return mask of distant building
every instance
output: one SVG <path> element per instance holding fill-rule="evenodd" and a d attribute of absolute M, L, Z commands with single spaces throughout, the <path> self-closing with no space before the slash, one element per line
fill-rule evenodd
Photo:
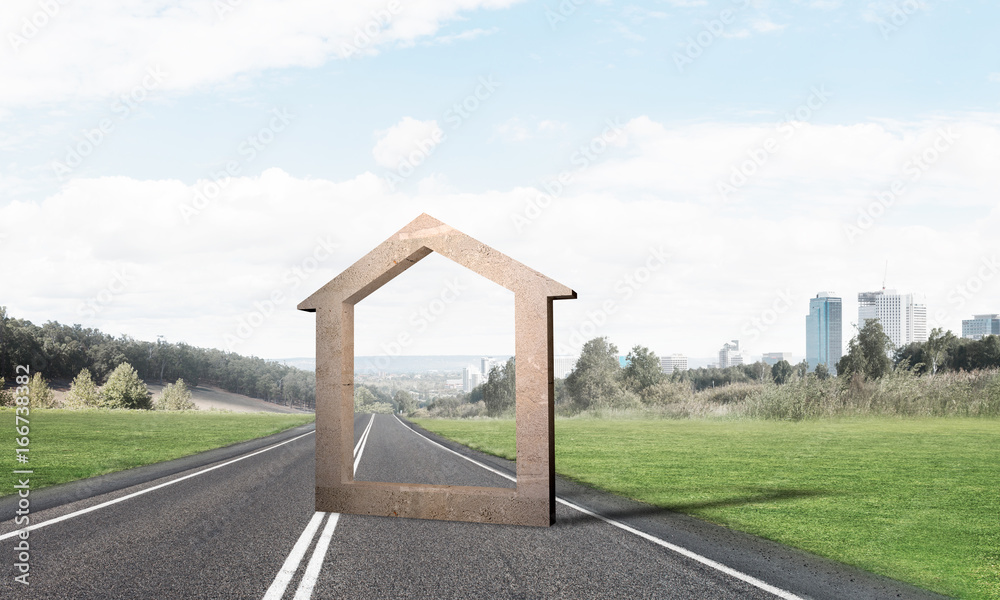
<path fill-rule="evenodd" d="M 660 358 L 660 365 L 663 373 L 669 375 L 676 371 L 678 372 L 688 370 L 688 360 L 686 355 L 680 354 L 673 354 L 669 356 L 664 356 Z"/>
<path fill-rule="evenodd" d="M 810 299 L 809 308 L 809 313 L 806 318 L 806 326 L 807 360 L 810 370 L 814 370 L 820 364 L 824 364 L 831 373 L 836 373 L 836 366 L 842 356 L 843 349 L 842 342 L 842 299 L 831 292 L 821 292 L 814 298 Z M 859 327 L 861 322 L 859 315 Z"/>
<path fill-rule="evenodd" d="M 996 314 L 984 314 L 980 315 L 974 315 L 973 319 L 962 320 L 962 337 L 966 338 L 979 340 L 988 335 L 1000 335 L 1000 315 Z"/>
<path fill-rule="evenodd" d="M 719 368 L 725 368 L 742 365 L 744 362 L 739 340 L 733 340 L 730 342 L 725 343 L 719 354 Z"/>
<path fill-rule="evenodd" d="M 899 294 L 894 290 L 883 290 L 873 292 L 863 292 L 858 295 L 859 306 L 858 319 L 858 327 L 862 328 L 870 319 L 878 319 L 884 331 L 897 349 L 913 342 L 927 342 L 927 309 L 925 303 L 917 302 L 915 294 Z"/>
<path fill-rule="evenodd" d="M 554 377 L 561 378 L 567 377 L 574 367 L 578 357 L 568 355 L 554 356 Z"/>
<path fill-rule="evenodd" d="M 761 360 L 769 366 L 773 366 L 780 361 L 784 360 L 790 363 L 792 362 L 792 353 L 788 352 L 771 352 L 767 353 L 764 353 Z"/>
<path fill-rule="evenodd" d="M 619 356 L 618 358 L 620 367 L 623 368 L 629 366 L 630 362 L 627 358 L 626 356 Z"/>
<path fill-rule="evenodd" d="M 483 374 L 478 371 L 475 365 L 471 365 L 463 369 L 462 386 L 463 391 L 467 393 L 482 383 L 484 378 Z"/>
<path fill-rule="evenodd" d="M 484 378 L 487 377 L 492 367 L 498 363 L 493 357 L 481 357 L 481 365 L 480 372 Z"/>

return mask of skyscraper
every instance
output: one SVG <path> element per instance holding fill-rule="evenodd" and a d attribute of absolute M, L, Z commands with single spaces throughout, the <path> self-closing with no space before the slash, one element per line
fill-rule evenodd
<path fill-rule="evenodd" d="M 836 365 L 842 355 L 842 299 L 831 292 L 820 292 L 815 298 L 810 299 L 809 310 L 806 320 L 807 359 L 810 369 L 814 370 L 818 364 L 824 364 L 831 373 L 836 373 Z"/>
<path fill-rule="evenodd" d="M 859 304 L 858 327 L 862 329 L 869 319 L 878 319 L 884 331 L 897 349 L 913 342 L 927 342 L 927 311 L 925 303 L 917 302 L 915 294 L 899 294 L 894 290 L 883 290 L 873 292 L 863 292 L 858 295 Z"/>
<path fill-rule="evenodd" d="M 737 339 L 730 342 L 725 343 L 719 354 L 719 368 L 725 369 L 729 367 L 742 365 L 744 361 L 742 353 L 740 350 L 740 343 Z"/>

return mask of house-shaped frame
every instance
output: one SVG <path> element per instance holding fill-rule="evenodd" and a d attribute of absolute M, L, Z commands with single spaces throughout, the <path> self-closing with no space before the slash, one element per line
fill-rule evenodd
<path fill-rule="evenodd" d="M 551 526 L 555 515 L 553 338 L 553 300 L 576 298 L 576 292 L 428 215 L 422 214 L 299 304 L 298 309 L 316 313 L 316 510 L 329 512 L 539 526 Z M 355 481 L 353 475 L 354 305 L 434 251 L 515 293 L 515 350 L 516 488 L 504 488 Z"/>

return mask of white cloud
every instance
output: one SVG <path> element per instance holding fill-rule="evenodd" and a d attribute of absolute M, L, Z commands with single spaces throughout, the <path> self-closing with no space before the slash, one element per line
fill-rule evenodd
<path fill-rule="evenodd" d="M 48 15 L 35 0 L 7 2 L 2 10 L 13 37 L 0 45 L 0 106 L 23 106 L 46 101 L 113 97 L 140 84 L 148 69 L 158 68 L 166 74 L 160 89 L 180 92 L 229 81 L 238 76 L 253 75 L 267 69 L 318 66 L 333 58 L 372 53 L 391 44 L 411 45 L 420 38 L 434 35 L 442 24 L 473 10 L 505 8 L 518 0 L 429 0 L 418 3 L 380 0 L 321 2 L 313 0 L 219 0 L 211 3 L 200 0 L 95 0 L 84 3 L 52 3 L 60 8 Z"/>
<path fill-rule="evenodd" d="M 567 127 L 567 123 L 548 119 L 538 120 L 533 126 L 518 117 L 512 117 L 494 127 L 494 135 L 492 139 L 500 139 L 509 142 L 522 142 L 540 135 L 549 135 L 565 131 Z"/>
<path fill-rule="evenodd" d="M 787 27 L 787 24 L 777 24 L 770 20 L 761 18 L 762 19 L 756 19 L 752 21 L 751 26 L 757 33 L 769 33 L 781 31 Z"/>
<path fill-rule="evenodd" d="M 235 349 L 268 357 L 308 355 L 313 351 L 313 316 L 295 311 L 295 304 L 420 213 L 427 212 L 576 290 L 580 299 L 556 304 L 556 343 L 565 344 L 575 335 L 608 335 L 623 351 L 640 342 L 658 351 L 709 357 L 725 339 L 741 338 L 751 353 L 774 351 L 804 352 L 802 321 L 809 296 L 830 288 L 845 297 L 845 321 L 856 319 L 856 293 L 879 285 L 888 258 L 890 286 L 927 295 L 931 316 L 944 309 L 944 325 L 955 330 L 973 312 L 997 312 L 1000 276 L 986 281 L 980 292 L 958 307 L 948 294 L 978 272 L 981 261 L 996 254 L 999 124 L 995 115 L 964 119 L 871 123 L 842 126 L 804 124 L 772 154 L 731 201 L 721 202 L 715 185 L 778 130 L 771 126 L 719 123 L 667 125 L 642 116 L 627 123 L 616 146 L 608 149 L 544 208 L 534 207 L 539 190 L 519 188 L 472 193 L 457 192 L 436 175 L 423 180 L 415 193 L 389 193 L 373 173 L 340 182 L 294 177 L 278 169 L 235 179 L 187 224 L 179 210 L 205 182 L 143 181 L 122 177 L 72 180 L 41 203 L 11 202 L 0 208 L 0 222 L 6 226 L 0 280 L 18 283 L 3 290 L 10 314 L 40 322 L 53 319 L 154 340 L 157 334 L 199 345 L 221 347 L 243 319 L 277 291 L 284 296 L 265 323 Z M 904 177 L 904 164 L 927 150 L 950 126 L 959 137 L 918 180 L 905 179 L 905 190 L 854 243 L 844 231 L 895 180 Z M 377 353 L 411 314 L 405 311 L 389 324 L 366 321 L 374 336 L 358 344 L 359 354 Z M 495 350 L 455 337 L 449 347 L 428 339 L 419 351 L 459 354 Z M 84 309 L 121 270 L 129 283 L 93 316 Z M 752 322 L 787 292 L 795 301 L 772 326 L 757 331 Z M 469 294 L 473 306 L 454 315 L 508 310 L 488 289 Z M 646 274 L 642 268 L 660 246 L 671 255 L 666 265 Z M 594 325 L 585 326 L 609 299 L 617 308 Z M 411 298 L 404 288 L 379 298 L 384 305 Z M 443 280 L 432 278 L 424 298 L 439 291 Z M 30 236 L 19 233 L 24 223 L 39 223 Z"/>
<path fill-rule="evenodd" d="M 459 33 L 440 36 L 435 37 L 428 45 L 449 45 L 456 42 L 469 41 L 482 37 L 492 35 L 499 31 L 499 27 L 493 27 L 488 29 L 476 28 L 463 31 Z"/>
<path fill-rule="evenodd" d="M 423 158 L 432 153 L 437 144 L 444 138 L 444 133 L 435 120 L 420 121 L 410 117 L 405 117 L 400 121 L 388 129 L 375 132 L 379 137 L 373 149 L 373 155 L 378 165 L 386 168 L 393 169 L 397 168 L 402 161 L 410 160 L 411 154 L 418 153 L 422 155 L 416 160 L 411 160 L 414 166 L 423 162 Z"/>
<path fill-rule="evenodd" d="M 519 117 L 513 117 L 497 125 L 494 129 L 495 137 L 510 142 L 520 142 L 525 141 L 531 138 L 532 134 L 527 125 Z"/>

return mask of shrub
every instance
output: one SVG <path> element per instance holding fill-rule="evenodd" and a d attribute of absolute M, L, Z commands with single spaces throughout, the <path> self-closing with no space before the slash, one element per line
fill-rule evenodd
<path fill-rule="evenodd" d="M 706 389 L 698 393 L 699 397 L 706 401 L 718 404 L 734 404 L 743 402 L 753 395 L 759 393 L 763 386 L 762 384 L 746 383 L 734 383 L 724 386 Z"/>
<path fill-rule="evenodd" d="M 160 395 L 156 400 L 155 407 L 156 410 L 194 410 L 198 408 L 191 399 L 191 393 L 182 379 L 178 379 L 175 383 L 166 385 Z"/>
<path fill-rule="evenodd" d="M 122 363 L 110 374 L 107 381 L 100 391 L 99 398 L 100 407 L 119 409 L 151 409 L 150 394 L 145 384 L 139 377 L 134 368 L 129 363 Z"/>
<path fill-rule="evenodd" d="M 44 379 L 41 374 L 36 372 L 32 377 L 29 384 L 29 403 L 32 408 L 53 408 L 58 406 L 53 393 Z"/>
<path fill-rule="evenodd" d="M 686 383 L 668 381 L 664 381 L 646 388 L 641 392 L 640 397 L 643 404 L 650 406 L 660 406 L 664 405 L 675 404 L 693 399 L 693 393 L 690 385 Z"/>
<path fill-rule="evenodd" d="M 4 389 L 5 381 L 1 376 L 0 379 L 0 406 L 12 406 L 14 403 L 14 395 L 11 391 Z"/>
<path fill-rule="evenodd" d="M 91 376 L 90 372 L 86 369 L 82 369 L 72 383 L 69 391 L 65 399 L 66 406 L 70 408 L 80 408 L 95 407 L 99 405 L 99 391 Z"/>

